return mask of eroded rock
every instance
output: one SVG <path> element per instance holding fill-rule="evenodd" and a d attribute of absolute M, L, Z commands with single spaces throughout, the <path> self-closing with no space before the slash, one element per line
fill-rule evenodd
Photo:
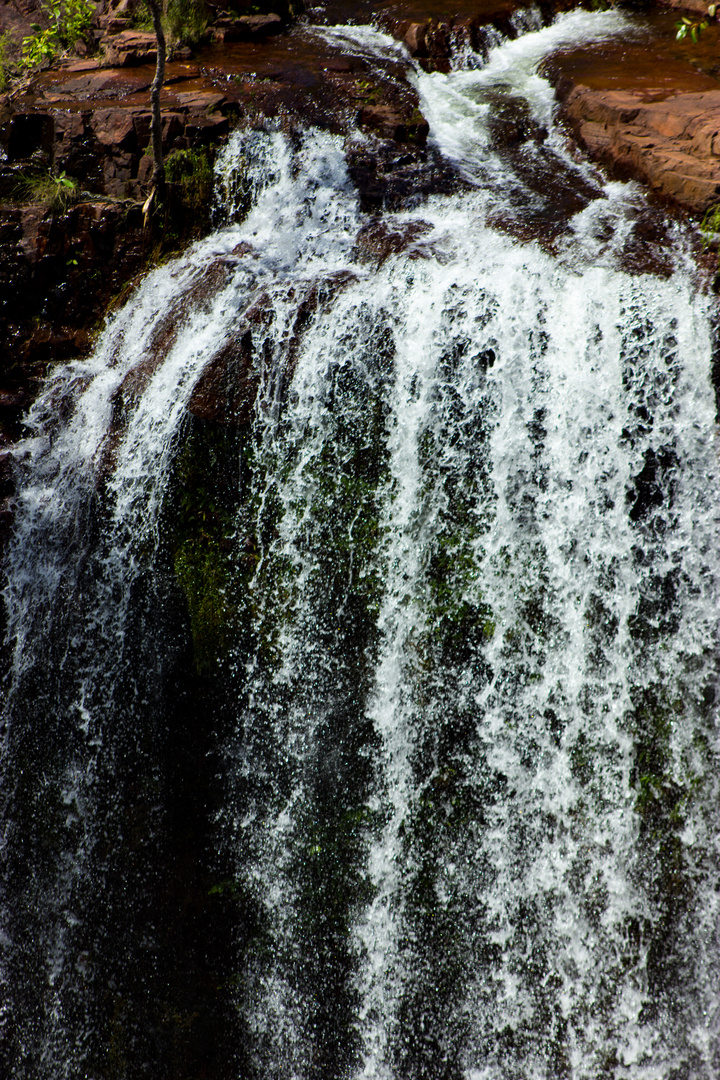
<path fill-rule="evenodd" d="M 127 30 L 102 40 L 106 66 L 126 67 L 155 62 L 157 55 L 157 45 L 154 33 L 149 33 L 133 30 Z"/>
<path fill-rule="evenodd" d="M 614 175 L 621 179 L 639 179 L 660 196 L 697 215 L 701 215 L 720 198 L 720 171 L 717 166 L 720 147 L 720 90 L 670 97 L 660 101 L 644 101 L 641 95 L 626 91 L 601 91 L 578 85 L 569 88 L 562 102 L 561 115 L 578 143 L 592 159 L 601 163 Z"/>

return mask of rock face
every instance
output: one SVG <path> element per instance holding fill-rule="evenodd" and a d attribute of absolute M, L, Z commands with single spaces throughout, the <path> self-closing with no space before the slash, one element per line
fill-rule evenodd
<path fill-rule="evenodd" d="M 639 179 L 660 196 L 695 214 L 702 214 L 720 199 L 720 172 L 718 168 L 718 153 L 720 149 L 720 90 L 679 96 L 658 102 L 644 102 L 639 95 L 624 91 L 598 91 L 581 86 L 563 87 L 561 114 L 579 144 L 591 158 L 607 167 L 611 173 L 621 179 Z"/>
<path fill-rule="evenodd" d="M 554 84 L 561 117 L 574 139 L 589 157 L 603 165 L 613 177 L 639 180 L 664 202 L 699 216 L 720 200 L 720 171 L 717 160 L 720 149 L 720 92 L 715 41 L 710 30 L 697 48 L 675 42 L 674 15 L 654 15 L 640 35 L 557 54 L 545 62 L 543 70 Z"/>

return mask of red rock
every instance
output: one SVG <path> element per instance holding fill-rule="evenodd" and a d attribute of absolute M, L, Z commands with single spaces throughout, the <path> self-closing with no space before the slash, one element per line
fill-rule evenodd
<path fill-rule="evenodd" d="M 194 91 L 192 92 L 177 92 L 175 95 L 180 106 L 192 109 L 200 109 L 208 111 L 217 108 L 227 100 L 223 94 L 207 91 Z"/>
<path fill-rule="evenodd" d="M 108 66 L 114 66 L 123 67 L 155 62 L 157 55 L 157 46 L 154 34 L 135 31 L 125 31 L 102 41 L 105 52 L 105 61 Z"/>
<path fill-rule="evenodd" d="M 703 214 L 720 197 L 720 173 L 718 169 L 717 150 L 720 143 L 720 90 L 678 95 L 661 101 L 644 101 L 640 93 L 596 90 L 577 84 L 571 89 L 562 105 L 561 114 L 578 142 L 592 159 L 600 162 L 621 179 L 639 179 L 660 195 L 697 214 Z"/>
<path fill-rule="evenodd" d="M 136 142 L 136 136 L 133 113 L 129 109 L 115 108 L 113 109 L 99 109 L 94 112 L 91 122 L 91 128 L 97 140 L 104 146 L 118 148 L 133 146 Z"/>
<path fill-rule="evenodd" d="M 66 61 L 61 64 L 62 69 L 71 73 L 95 71 L 99 70 L 101 66 L 98 60 L 92 59 L 79 59 L 81 60 Z"/>

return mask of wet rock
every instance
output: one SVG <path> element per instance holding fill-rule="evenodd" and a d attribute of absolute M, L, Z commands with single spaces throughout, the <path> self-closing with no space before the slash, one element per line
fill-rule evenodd
<path fill-rule="evenodd" d="M 364 106 L 357 115 L 357 123 L 360 128 L 373 131 L 383 139 L 391 139 L 398 143 L 412 142 L 418 145 L 425 145 L 429 131 L 429 125 L 419 112 L 409 118 L 404 118 L 403 112 L 390 105 Z"/>
<path fill-rule="evenodd" d="M 425 222 L 413 222 L 400 229 L 392 229 L 385 221 L 376 220 L 363 227 L 357 234 L 356 241 L 360 262 L 370 262 L 380 265 L 390 256 L 414 247 L 418 239 L 432 230 L 432 226 Z"/>
<path fill-rule="evenodd" d="M 381 209 L 401 209 L 417 206 L 430 193 L 448 193 L 467 186 L 454 167 L 433 150 L 425 147 L 401 146 L 394 142 L 379 140 L 375 142 L 350 143 L 346 152 L 349 175 L 358 190 L 362 209 L 371 213 Z"/>
<path fill-rule="evenodd" d="M 250 423 L 260 382 L 260 373 L 252 366 L 252 333 L 250 328 L 236 334 L 210 362 L 206 367 L 196 385 L 188 405 L 188 412 L 201 419 L 240 426 Z"/>
<path fill-rule="evenodd" d="M 498 94 L 488 94 L 488 100 L 492 105 L 488 128 L 492 145 L 496 150 L 513 149 L 530 140 L 540 144 L 547 136 L 547 131 L 538 124 L 533 117 L 528 102 L 524 99 Z"/>

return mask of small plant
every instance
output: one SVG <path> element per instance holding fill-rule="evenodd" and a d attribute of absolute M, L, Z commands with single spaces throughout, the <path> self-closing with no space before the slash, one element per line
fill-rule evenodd
<path fill-rule="evenodd" d="M 708 28 L 709 22 L 707 20 L 715 18 L 718 5 L 713 3 L 708 6 L 708 17 L 703 19 L 684 17 L 675 23 L 676 33 L 676 39 L 679 41 L 684 40 L 689 34 L 693 43 L 697 44 L 701 33 Z"/>
<path fill-rule="evenodd" d="M 24 200 L 46 204 L 54 216 L 64 214 L 69 206 L 77 201 L 79 193 L 77 181 L 67 176 L 64 171 L 57 175 L 47 174 L 24 177 L 16 190 L 16 195 Z"/>
<path fill-rule="evenodd" d="M 165 164 L 166 181 L 177 186 L 177 208 L 190 222 L 199 223 L 205 220 L 212 202 L 214 179 L 212 152 L 205 149 L 174 150 L 168 157 Z"/>
<path fill-rule="evenodd" d="M 42 0 L 41 9 L 51 25 L 45 28 L 38 24 L 32 24 L 33 34 L 22 41 L 22 63 L 25 68 L 33 68 L 46 61 L 51 60 L 60 52 L 73 47 L 78 39 L 84 38 L 95 10 L 94 4 L 87 0 Z"/>
<path fill-rule="evenodd" d="M 702 237 L 702 250 L 707 251 L 720 234 L 720 204 L 717 204 L 707 210 L 700 225 L 700 230 Z"/>

